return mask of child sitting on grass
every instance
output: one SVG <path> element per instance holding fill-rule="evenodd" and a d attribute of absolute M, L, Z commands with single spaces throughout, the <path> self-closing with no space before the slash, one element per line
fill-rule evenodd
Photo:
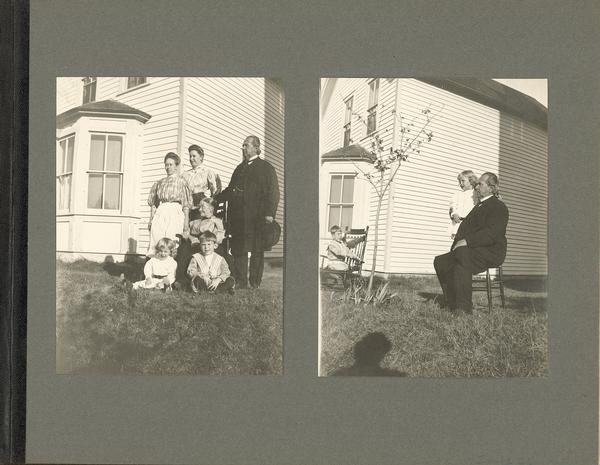
<path fill-rule="evenodd" d="M 194 253 L 187 269 L 187 273 L 191 280 L 191 284 L 192 290 L 196 293 L 204 291 L 217 292 L 227 292 L 233 295 L 234 291 L 235 280 L 230 275 L 230 271 L 226 261 L 223 257 L 215 252 L 217 245 L 217 239 L 216 235 L 209 231 L 205 231 L 199 236 L 200 253 Z"/>
<path fill-rule="evenodd" d="M 159 240 L 155 247 L 155 255 L 147 261 L 144 267 L 144 272 L 145 280 L 133 283 L 133 289 L 160 289 L 166 291 L 170 291 L 172 285 L 175 281 L 175 273 L 177 264 L 172 255 L 176 247 L 176 242 L 166 237 Z"/>
<path fill-rule="evenodd" d="M 360 261 L 359 257 L 350 249 L 354 248 L 356 245 L 365 240 L 364 236 L 351 241 L 344 241 L 342 229 L 339 226 L 335 225 L 330 228 L 330 232 L 332 236 L 332 240 L 327 247 L 327 255 L 328 263 L 326 268 L 338 271 L 344 271 L 349 269 L 349 265 L 345 262 L 346 256 Z"/>

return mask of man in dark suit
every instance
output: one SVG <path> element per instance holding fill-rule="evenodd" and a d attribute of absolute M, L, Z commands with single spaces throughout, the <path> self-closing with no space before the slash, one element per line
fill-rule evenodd
<path fill-rule="evenodd" d="M 436 256 L 434 260 L 434 267 L 444 294 L 446 304 L 451 311 L 472 313 L 472 275 L 479 273 L 489 268 L 501 265 L 505 259 L 507 244 L 505 235 L 509 215 L 507 207 L 498 197 L 498 178 L 494 173 L 486 172 L 479 179 L 475 188 L 478 192 L 479 202 L 461 223 L 458 230 L 450 251 L 444 255 Z"/>
<path fill-rule="evenodd" d="M 251 287 L 258 288 L 261 283 L 264 265 L 264 252 L 271 249 L 265 246 L 264 236 L 267 223 L 273 223 L 279 201 L 279 190 L 276 172 L 272 165 L 259 157 L 261 151 L 259 138 L 255 136 L 248 136 L 244 141 L 242 146 L 243 162 L 237 166 L 233 173 L 228 187 L 218 196 L 219 200 L 229 200 L 229 234 L 231 234 L 231 251 L 234 259 L 232 273 L 236 281 L 236 288 L 246 288 L 249 282 Z M 250 266 L 248 279 L 248 252 L 250 252 Z"/>

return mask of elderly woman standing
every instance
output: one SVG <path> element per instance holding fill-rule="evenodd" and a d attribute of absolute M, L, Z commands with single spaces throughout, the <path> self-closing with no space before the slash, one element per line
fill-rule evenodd
<path fill-rule="evenodd" d="M 172 152 L 168 152 L 164 159 L 164 165 L 167 176 L 153 184 L 148 199 L 148 203 L 151 209 L 148 227 L 150 231 L 150 241 L 147 256 L 152 256 L 156 244 L 161 238 L 165 237 L 175 240 L 178 233 L 185 237 L 189 236 L 189 209 L 192 203 L 191 194 L 188 184 L 184 178 L 177 173 L 177 168 L 180 163 L 180 157 Z"/>

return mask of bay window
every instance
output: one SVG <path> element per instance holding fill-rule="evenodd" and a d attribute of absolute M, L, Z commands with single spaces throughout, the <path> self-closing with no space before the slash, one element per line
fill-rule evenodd
<path fill-rule="evenodd" d="M 87 208 L 91 209 L 114 210 L 121 210 L 121 205 L 123 170 L 123 136 L 116 134 L 91 134 L 88 176 L 88 189 Z"/>

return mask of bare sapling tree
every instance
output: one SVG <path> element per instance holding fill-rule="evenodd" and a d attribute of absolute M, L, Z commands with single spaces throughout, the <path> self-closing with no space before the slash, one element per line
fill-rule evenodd
<path fill-rule="evenodd" d="M 431 104 L 412 116 L 408 120 L 395 110 L 391 110 L 395 118 L 397 134 L 392 134 L 392 141 L 387 148 L 382 133 L 387 133 L 389 129 L 382 131 L 373 131 L 367 139 L 370 143 L 368 148 L 369 156 L 367 161 L 371 166 L 365 170 L 358 162 L 352 163 L 360 173 L 360 177 L 368 181 L 376 195 L 377 199 L 374 228 L 374 236 L 370 276 L 366 295 L 371 295 L 372 291 L 377 261 L 379 238 L 379 227 L 382 205 L 391 185 L 396 177 L 403 162 L 408 161 L 411 155 L 417 155 L 421 153 L 423 144 L 431 142 L 434 135 L 430 128 L 432 122 L 442 110 L 443 105 L 434 109 Z M 367 121 L 359 114 L 354 112 L 351 114 L 367 128 Z"/>

